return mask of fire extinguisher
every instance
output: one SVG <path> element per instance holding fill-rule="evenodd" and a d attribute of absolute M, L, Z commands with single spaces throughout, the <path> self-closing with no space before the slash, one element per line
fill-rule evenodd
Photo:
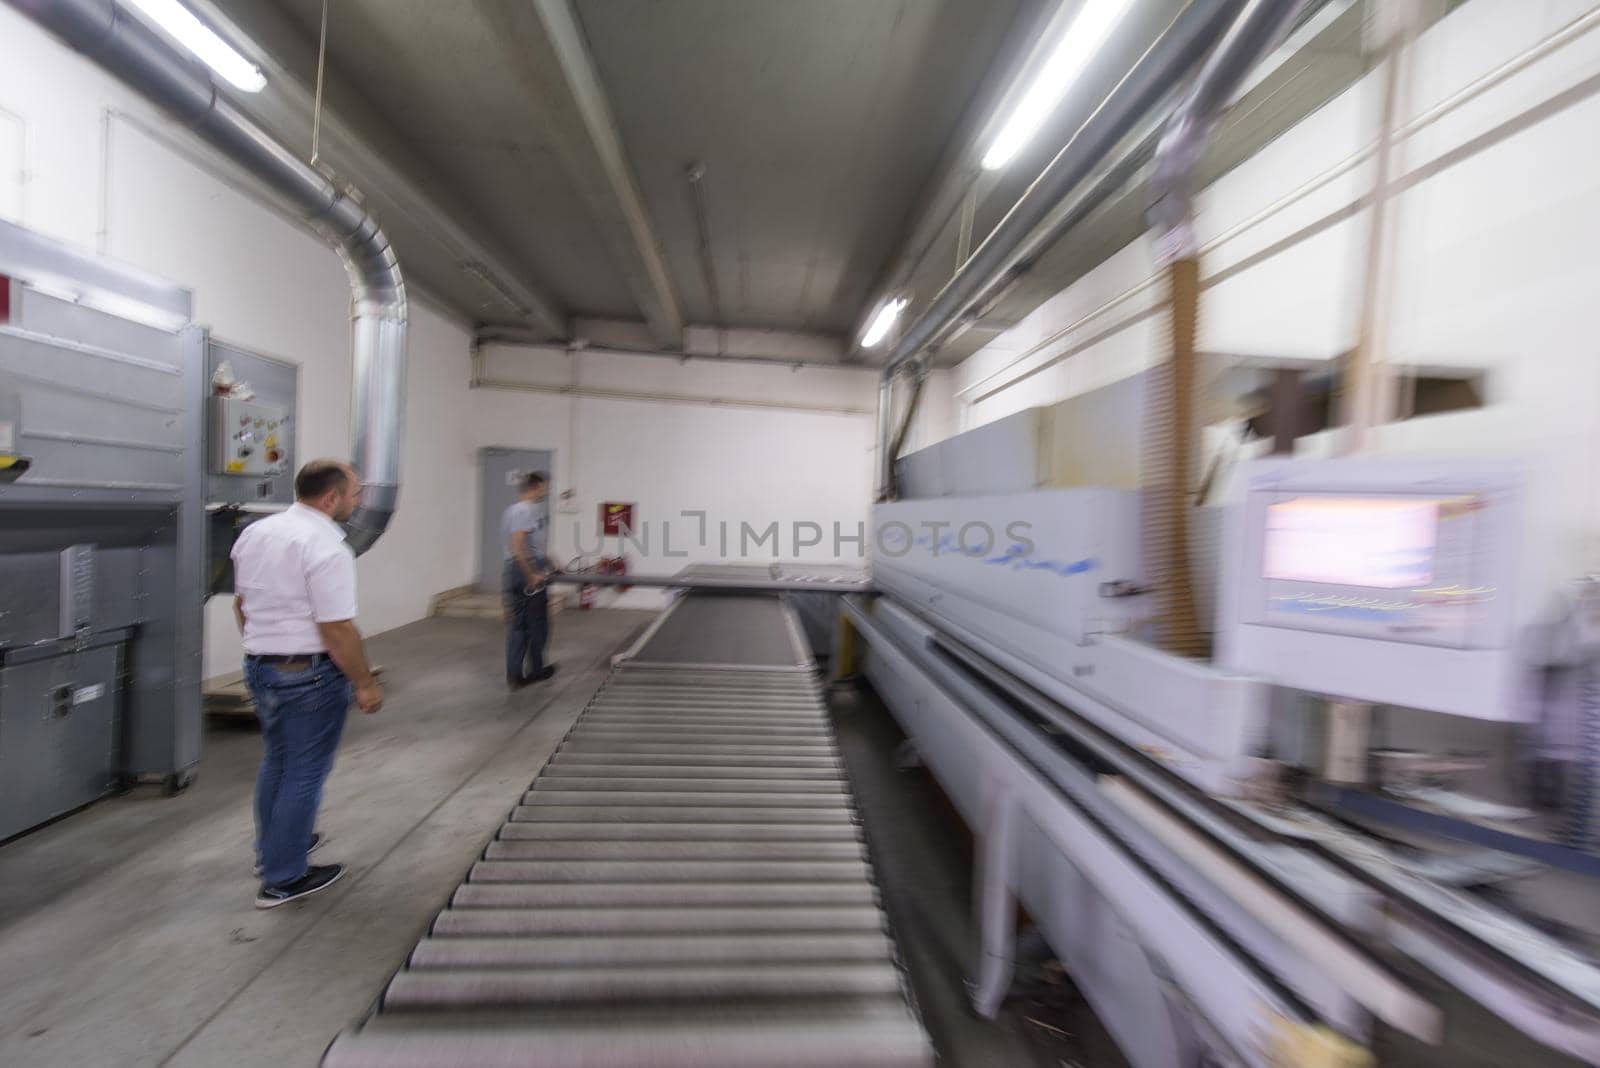
<path fill-rule="evenodd" d="M 625 576 L 628 572 L 628 562 L 626 556 L 619 556 L 611 559 L 611 573 L 621 576 Z M 619 594 L 626 592 L 632 587 L 624 584 L 617 587 Z"/>
<path fill-rule="evenodd" d="M 596 587 L 592 584 L 581 584 L 579 591 L 578 606 L 581 610 L 588 610 L 593 608 L 596 592 Z"/>

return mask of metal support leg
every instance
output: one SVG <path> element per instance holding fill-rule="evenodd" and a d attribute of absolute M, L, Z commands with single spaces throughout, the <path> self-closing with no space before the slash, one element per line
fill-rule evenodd
<path fill-rule="evenodd" d="M 835 637 L 835 645 L 831 659 L 832 673 L 831 681 L 835 683 L 843 682 L 855 678 L 858 672 L 859 639 L 852 622 L 847 614 L 841 613 L 839 617 Z"/>
<path fill-rule="evenodd" d="M 994 1019 L 1010 986 L 1014 972 L 1016 912 L 1015 878 L 1018 848 L 1016 838 L 1016 805 L 1010 793 L 1001 788 L 992 795 L 986 821 L 980 837 L 974 901 L 980 940 L 975 977 L 967 983 L 974 1010 L 985 1019 Z"/>

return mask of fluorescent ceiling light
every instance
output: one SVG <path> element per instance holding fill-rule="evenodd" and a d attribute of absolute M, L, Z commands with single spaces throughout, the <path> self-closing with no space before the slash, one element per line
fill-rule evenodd
<path fill-rule="evenodd" d="M 907 298 L 897 298 L 887 302 L 882 306 L 861 340 L 862 347 L 871 348 L 880 343 L 909 302 Z"/>
<path fill-rule="evenodd" d="M 261 70 L 200 21 L 197 16 L 177 0 L 128 0 L 131 4 L 228 83 L 245 92 L 256 93 L 265 87 L 266 79 Z"/>
<path fill-rule="evenodd" d="M 983 169 L 994 170 L 1005 166 L 1034 134 L 1052 112 L 1130 4 L 1130 0 L 1084 0 L 1083 5 L 991 144 L 982 160 Z"/>

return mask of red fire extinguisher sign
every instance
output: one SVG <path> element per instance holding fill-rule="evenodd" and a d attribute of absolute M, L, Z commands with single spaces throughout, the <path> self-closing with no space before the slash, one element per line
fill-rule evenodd
<path fill-rule="evenodd" d="M 635 505 L 631 503 L 605 502 L 600 505 L 600 518 L 601 532 L 603 536 L 619 536 L 626 532 L 637 532 L 634 520 Z"/>

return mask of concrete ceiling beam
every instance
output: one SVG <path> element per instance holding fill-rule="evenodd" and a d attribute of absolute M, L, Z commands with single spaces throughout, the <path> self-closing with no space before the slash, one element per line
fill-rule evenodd
<path fill-rule="evenodd" d="M 485 18 L 500 30 L 499 37 L 525 86 L 529 118 L 553 144 L 575 187 L 586 201 L 614 267 L 621 273 L 657 345 L 673 349 L 682 346 L 686 319 L 654 224 L 649 214 L 582 27 L 570 0 L 480 0 L 479 8 Z"/>

